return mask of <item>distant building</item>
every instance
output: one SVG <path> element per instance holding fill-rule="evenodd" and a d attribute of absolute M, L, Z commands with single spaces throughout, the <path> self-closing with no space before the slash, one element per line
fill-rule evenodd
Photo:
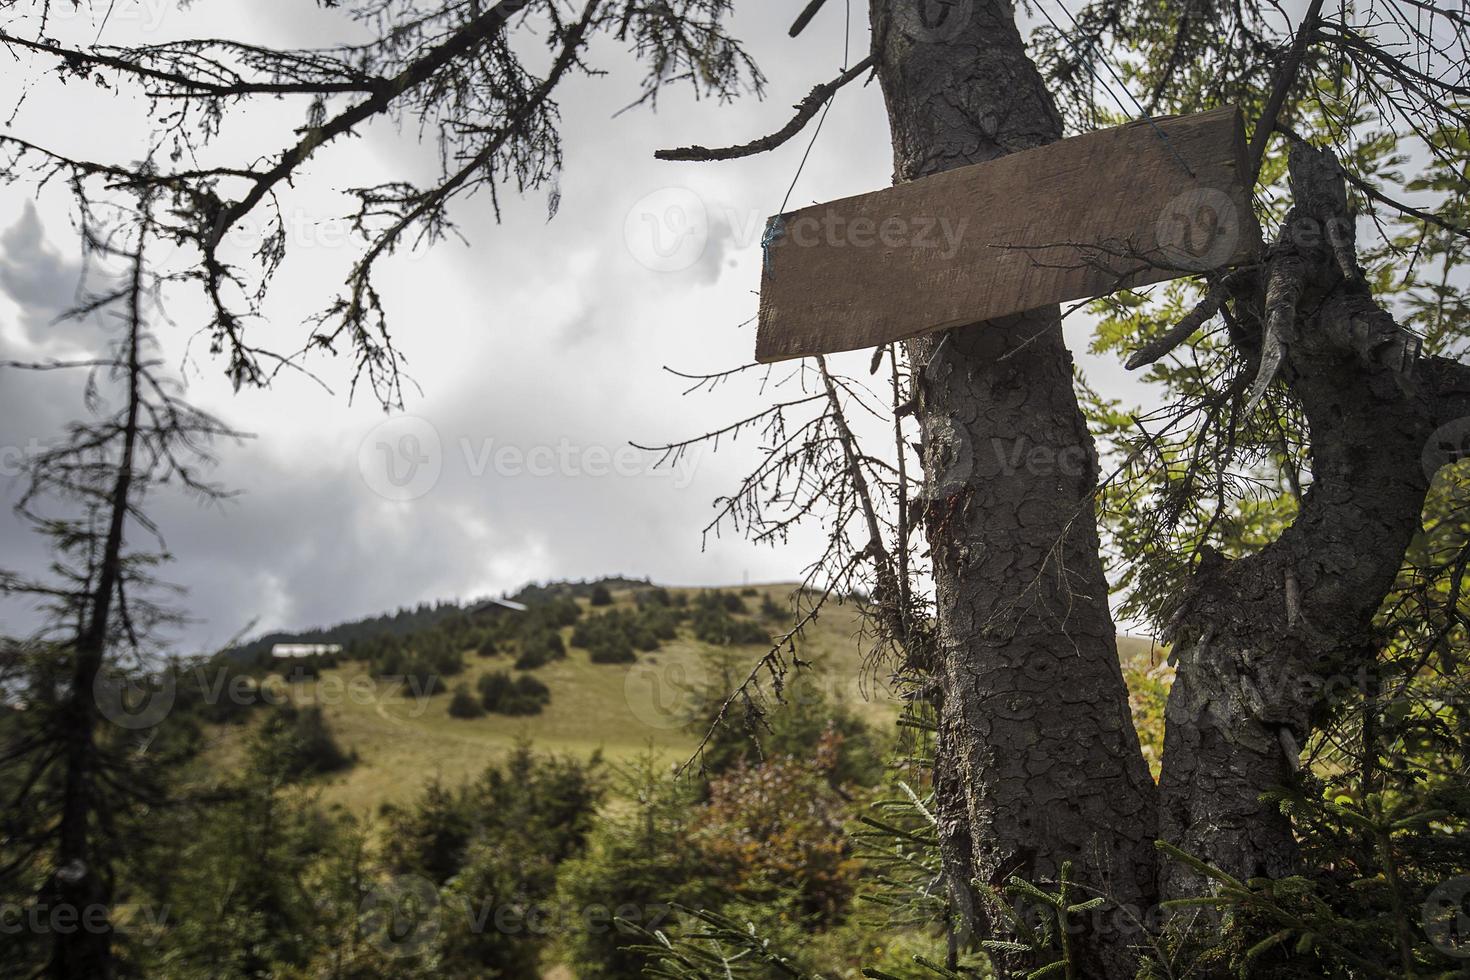
<path fill-rule="evenodd" d="M 525 604 L 506 599 L 492 598 L 476 606 L 470 610 L 472 615 L 501 614 L 508 612 L 524 613 L 528 608 Z"/>
<path fill-rule="evenodd" d="M 315 656 L 332 655 L 341 653 L 343 648 L 338 644 L 283 644 L 274 644 L 271 651 L 273 659 L 297 659 Z"/>

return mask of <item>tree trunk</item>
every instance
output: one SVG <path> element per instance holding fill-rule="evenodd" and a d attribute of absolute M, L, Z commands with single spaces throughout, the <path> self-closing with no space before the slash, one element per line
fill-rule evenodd
<path fill-rule="evenodd" d="M 1058 308 L 1051 307 L 910 342 L 926 474 L 926 527 L 934 565 L 940 648 L 935 669 L 941 727 L 936 785 L 950 888 L 965 891 L 971 880 L 998 886 L 1013 874 L 1038 883 L 1054 882 L 1064 861 L 1072 861 L 1076 881 L 1115 904 L 1141 910 L 1154 903 L 1156 796 L 1133 726 L 1117 653 L 1092 499 L 1097 476 L 1095 452 L 1073 389 L 1072 361 L 1063 341 Z M 1055 141 L 1061 137 L 1061 120 L 1021 41 L 1010 6 L 994 0 L 933 7 L 949 16 L 929 19 L 915 0 L 872 0 L 871 11 L 879 73 L 891 123 L 897 181 L 905 181 Z M 1131 979 L 1135 970 L 1123 930 L 1098 927 L 1119 922 L 1117 914 L 1096 918 L 1078 940 L 1083 976 Z"/>
<path fill-rule="evenodd" d="M 86 616 L 73 650 L 72 679 L 64 712 L 64 776 L 57 858 L 49 889 L 56 908 L 74 917 L 77 928 L 56 930 L 48 973 L 56 980 L 109 980 L 115 975 L 110 914 L 111 884 L 93 838 L 93 823 L 102 816 L 97 783 L 99 777 L 96 688 L 110 640 L 114 603 L 122 587 L 125 528 L 131 506 L 142 402 L 141 330 L 142 250 L 134 264 L 127 341 L 127 412 L 123 427 L 121 453 L 107 505 L 107 530 L 87 601 Z"/>
<path fill-rule="evenodd" d="M 1260 553 L 1232 562 L 1212 554 L 1201 565 L 1169 629 L 1179 663 L 1167 710 L 1161 793 L 1161 830 L 1165 839 L 1237 877 L 1278 877 L 1295 871 L 1296 849 L 1289 822 L 1261 793 L 1295 782 L 1299 748 L 1338 698 L 1370 683 L 1377 650 L 1372 624 L 1417 530 L 1433 467 L 1426 467 L 1423 450 L 1434 428 L 1466 414 L 1467 370 L 1442 358 L 1418 358 L 1416 344 L 1375 301 L 1353 258 L 1353 226 L 1341 174 L 1332 156 L 1297 143 L 1289 154 L 1294 207 L 1268 257 L 1264 306 L 1256 285 L 1252 312 L 1261 324 L 1276 316 L 1276 328 L 1253 335 L 1282 338 L 1284 377 L 1306 416 L 1310 433 L 1312 482 L 1291 527 Z M 1161 869 L 1161 895 L 1168 899 L 1203 893 L 1208 885 L 1189 869 L 1168 861 Z"/>

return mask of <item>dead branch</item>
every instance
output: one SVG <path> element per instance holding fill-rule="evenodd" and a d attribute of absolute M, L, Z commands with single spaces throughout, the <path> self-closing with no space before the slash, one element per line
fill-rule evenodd
<path fill-rule="evenodd" d="M 756 155 L 778 148 L 799 133 L 817 114 L 825 103 L 841 88 L 872 68 L 875 63 L 874 55 L 870 55 L 830 82 L 817 85 L 808 96 L 795 106 L 796 114 L 782 129 L 770 135 L 739 146 L 712 149 L 700 146 L 660 150 L 654 154 L 658 160 L 706 162 L 730 160 Z"/>

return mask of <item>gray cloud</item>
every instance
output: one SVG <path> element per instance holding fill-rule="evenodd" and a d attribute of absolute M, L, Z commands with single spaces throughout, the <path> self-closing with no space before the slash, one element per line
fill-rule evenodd
<path fill-rule="evenodd" d="M 449 242 L 420 257 L 394 256 L 380 282 L 409 371 L 424 391 L 409 390 L 408 412 L 431 423 L 441 443 L 441 476 L 432 490 L 409 502 L 391 502 L 376 494 L 359 469 L 359 446 L 384 418 L 366 398 L 345 398 L 348 365 L 318 359 L 308 364 L 337 389 L 334 395 L 289 374 L 268 391 L 234 393 L 206 354 L 186 346 L 203 311 L 187 294 L 169 298 L 174 326 L 158 325 L 167 360 L 188 367 L 191 400 L 257 437 L 242 446 L 222 445 L 218 480 L 242 494 L 218 510 L 163 492 L 151 506 L 176 561 L 163 574 L 188 587 L 187 608 L 197 621 L 177 638 L 186 650 L 221 644 L 252 620 L 262 630 L 325 624 L 424 600 L 506 591 L 528 580 L 626 573 L 690 585 L 794 579 L 816 551 L 814 535 L 798 536 L 784 548 L 756 548 L 729 534 L 701 546 L 700 530 L 712 516 L 711 504 L 755 461 L 759 440 L 747 437 L 700 461 L 687 484 L 648 472 L 597 475 L 596 461 L 635 440 L 656 442 L 711 430 L 765 403 L 753 384 L 681 399 L 682 384 L 661 369 L 716 370 L 746 363 L 754 347 L 754 328 L 735 329 L 755 313 L 764 218 L 779 208 L 806 149 L 806 135 L 771 154 L 723 165 L 659 164 L 651 154 L 663 146 L 743 142 L 781 127 L 795 101 L 835 72 L 842 56 L 840 24 L 830 12 L 795 42 L 784 35 L 791 13 L 778 5 L 747 4 L 736 27 L 768 69 L 771 98 L 718 106 L 671 91 L 658 110 L 614 115 L 637 95 L 625 56 L 604 42 L 591 56 L 610 76 L 575 80 L 561 93 L 566 152 L 560 215 L 547 223 L 544 198 L 503 198 L 504 222 L 496 224 L 486 194 L 461 203 L 455 215 L 471 246 Z M 66 338 L 47 326 L 74 296 L 79 265 L 65 257 L 72 240 L 54 194 L 37 210 L 11 187 L 0 198 L 20 216 L 0 233 L 0 290 L 18 312 L 15 332 L 0 321 L 0 341 L 54 351 Z M 892 179 L 886 119 L 877 88 L 853 85 L 840 94 L 791 199 L 792 207 L 875 189 Z M 290 214 L 339 215 L 344 183 L 434 166 L 433 155 L 390 127 L 378 127 L 341 150 L 324 149 L 310 177 L 284 195 Z M 259 331 L 283 350 L 301 346 L 303 318 L 327 305 L 351 253 L 322 239 L 294 243 Z M 708 237 L 695 261 L 672 272 L 650 269 L 627 234 L 628 213 L 645 197 L 670 187 L 694 192 L 707 210 Z M 54 438 L 82 408 L 80 378 L 0 376 L 0 447 Z M 222 7 L 173 11 L 183 33 L 231 35 L 263 24 L 272 39 L 319 44 L 293 6 L 273 24 L 263 10 Z M 38 540 L 7 514 L 0 514 L 0 565 L 39 571 L 47 561 Z M 578 465 L 538 475 L 524 467 L 471 464 L 500 449 L 554 456 L 568 445 Z M 32 93 L 15 126 L 64 126 L 76 113 L 57 113 L 58 99 L 79 97 L 59 90 Z M 123 146 L 129 120 L 101 113 L 90 138 Z M 0 603 L 0 632 L 34 623 L 27 610 Z M 280 118 L 261 123 L 261 146 L 280 140 Z"/>
<path fill-rule="evenodd" d="M 34 204 L 27 200 L 18 219 L 0 234 L 0 286 L 22 311 L 18 321 L 24 338 L 35 345 L 43 343 L 54 320 L 70 307 L 76 295 L 81 266 L 79 261 L 69 261 L 46 242 L 41 221 Z"/>

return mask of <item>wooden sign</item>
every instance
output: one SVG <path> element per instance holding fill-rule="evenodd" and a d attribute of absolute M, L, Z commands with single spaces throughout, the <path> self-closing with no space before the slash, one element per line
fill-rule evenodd
<path fill-rule="evenodd" d="M 1140 122 L 1077 137 L 866 194 L 773 217 L 767 226 L 757 348 L 759 362 L 871 347 L 927 333 L 1241 263 L 1259 249 L 1260 231 L 1252 211 L 1243 122 L 1235 106 L 1189 116 Z"/>

